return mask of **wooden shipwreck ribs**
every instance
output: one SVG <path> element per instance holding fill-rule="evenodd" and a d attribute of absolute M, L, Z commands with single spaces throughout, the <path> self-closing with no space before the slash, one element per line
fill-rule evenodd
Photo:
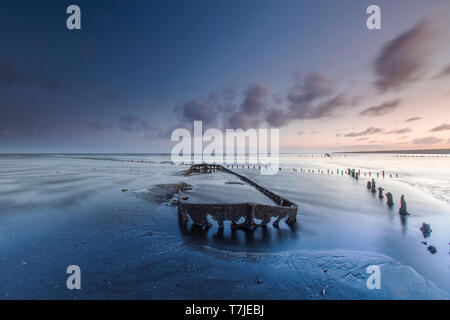
<path fill-rule="evenodd" d="M 231 221 L 231 228 L 241 228 L 249 230 L 253 230 L 259 226 L 265 226 L 271 221 L 272 217 L 276 218 L 272 225 L 277 228 L 282 218 L 288 218 L 284 221 L 289 225 L 295 225 L 298 208 L 296 204 L 282 197 L 259 185 L 246 177 L 228 169 L 224 166 L 213 164 L 194 164 L 186 171 L 186 177 L 193 173 L 212 173 L 218 171 L 222 171 L 237 176 L 243 181 L 254 187 L 272 200 L 276 204 L 272 205 L 267 205 L 253 202 L 239 203 L 194 203 L 186 202 L 187 198 L 182 196 L 180 190 L 178 196 L 178 212 L 186 222 L 189 220 L 188 215 L 192 219 L 193 223 L 206 228 L 213 226 L 208 220 L 208 215 L 218 222 L 220 228 L 224 228 L 224 221 Z M 237 222 L 242 218 L 246 220 L 242 223 Z M 261 220 L 260 224 L 255 223 L 255 219 Z"/>

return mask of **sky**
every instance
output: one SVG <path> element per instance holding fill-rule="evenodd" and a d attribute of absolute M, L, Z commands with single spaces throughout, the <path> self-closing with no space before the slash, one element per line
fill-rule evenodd
<path fill-rule="evenodd" d="M 450 148 L 450 5 L 448 0 L 333 1 L 267 0 L 206 0 L 176 1 L 62 0 L 44 1 L 4 0 L 0 5 L 0 152 L 169 152 L 174 145 L 169 138 L 175 128 L 191 128 L 195 120 L 203 121 L 203 127 L 220 129 L 279 128 L 281 152 L 384 150 Z M 381 10 L 381 30 L 369 30 L 366 26 L 367 6 L 377 4 Z M 66 8 L 74 3 L 81 8 L 81 30 L 68 30 Z"/>

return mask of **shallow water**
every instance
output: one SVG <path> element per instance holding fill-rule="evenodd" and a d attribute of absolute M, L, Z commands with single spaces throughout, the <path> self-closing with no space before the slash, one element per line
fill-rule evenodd
<path fill-rule="evenodd" d="M 434 196 L 435 197 L 450 202 L 450 155 L 444 154 L 435 155 L 431 154 L 356 154 L 334 154 L 330 157 L 324 156 L 319 154 L 307 155 L 286 154 L 282 155 L 280 160 L 281 166 L 288 168 L 299 168 L 321 170 L 325 172 L 327 169 L 331 170 L 353 168 L 361 171 L 363 179 L 366 172 L 368 178 L 369 171 L 375 178 L 378 172 L 382 178 L 381 172 L 385 170 L 385 178 L 389 178 L 390 175 L 395 178 L 398 174 L 398 180 L 415 187 Z"/>
<path fill-rule="evenodd" d="M 215 225 L 207 231 L 179 220 L 175 208 L 168 204 L 158 205 L 137 194 L 156 184 L 189 182 L 190 177 L 182 177 L 181 172 L 185 167 L 164 164 L 89 160 L 58 155 L 25 156 L 21 155 L 1 155 L 0 163 L 0 298 L 247 298 L 283 299 L 362 298 L 369 299 L 388 298 L 448 298 L 450 294 L 450 210 L 447 201 L 421 183 L 420 179 L 439 181 L 449 173 L 440 165 L 429 166 L 443 171 L 438 175 L 421 175 L 424 167 L 416 168 L 416 161 L 445 162 L 449 159 L 411 159 L 414 163 L 406 165 L 407 159 L 388 158 L 384 160 L 368 160 L 362 155 L 342 157 L 332 159 L 313 157 L 308 160 L 290 156 L 282 160 L 282 170 L 277 176 L 260 176 L 257 170 L 240 169 L 236 170 L 300 206 L 297 226 L 290 228 L 282 222 L 279 230 L 270 227 L 250 233 L 242 230 L 232 231 L 227 227 L 221 232 Z M 292 171 L 292 167 L 307 168 L 348 167 L 388 171 L 390 161 L 403 161 L 398 178 L 377 179 L 377 183 L 394 194 L 395 207 L 391 209 L 365 188 L 366 179 L 355 180 L 347 176 Z M 382 290 L 368 290 L 365 285 L 365 266 L 376 263 L 382 265 Z M 65 269 L 72 264 L 80 265 L 82 272 L 82 290 L 67 291 Z M 411 215 L 402 219 L 397 213 L 400 194 L 405 194 Z M 120 155 L 121 159 L 139 159 L 168 160 L 164 155 L 153 156 Z M 431 223 L 432 235 L 425 240 L 419 229 L 422 222 Z M 433 256 L 421 241 L 435 246 L 438 251 Z M 327 293 L 324 297 L 320 291 L 325 288 Z"/>

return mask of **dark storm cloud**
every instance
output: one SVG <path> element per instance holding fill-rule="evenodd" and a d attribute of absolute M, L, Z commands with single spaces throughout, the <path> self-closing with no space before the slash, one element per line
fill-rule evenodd
<path fill-rule="evenodd" d="M 246 114 L 251 115 L 258 115 L 265 111 L 267 106 L 267 98 L 269 91 L 266 85 L 256 83 L 249 86 L 246 90 L 244 94 L 245 98 L 243 102 L 240 107 L 241 111 L 242 111 Z"/>
<path fill-rule="evenodd" d="M 450 76 L 450 64 L 447 65 L 437 74 L 433 77 L 435 79 L 444 77 L 449 76 Z"/>
<path fill-rule="evenodd" d="M 64 85 L 68 84 L 58 79 L 51 78 L 41 74 L 22 72 L 16 69 L 16 68 L 12 62 L 0 56 L 0 81 L 6 84 L 10 85 L 14 84 L 33 85 L 39 85 L 45 88 L 50 89 L 58 88 Z"/>
<path fill-rule="evenodd" d="M 415 139 L 411 142 L 414 144 L 424 145 L 427 144 L 434 144 L 439 143 L 443 141 L 443 139 L 437 138 L 432 136 L 428 136 L 430 137 L 427 137 Z"/>
<path fill-rule="evenodd" d="M 346 98 L 345 94 L 341 93 L 333 95 L 334 89 L 331 81 L 321 74 L 317 73 L 308 74 L 304 79 L 297 79 L 293 86 L 289 88 L 286 98 L 288 105 L 287 110 L 281 109 L 274 109 L 269 111 L 266 118 L 268 124 L 275 127 L 280 127 L 294 120 L 303 119 L 316 119 L 330 117 L 336 115 L 336 112 L 349 103 L 348 99 Z"/>
<path fill-rule="evenodd" d="M 197 120 L 202 121 L 205 127 L 247 128 L 256 128 L 265 123 L 273 127 L 281 127 L 295 120 L 312 119 L 317 119 L 336 116 L 340 110 L 347 106 L 354 106 L 357 99 L 348 99 L 344 93 L 334 94 L 334 89 L 331 81 L 323 75 L 318 73 L 312 73 L 302 79 L 298 78 L 292 86 L 288 89 L 285 98 L 278 95 L 270 95 L 269 89 L 265 84 L 255 83 L 251 84 L 244 92 L 243 101 L 237 107 L 232 103 L 233 99 L 224 99 L 223 94 L 214 93 L 207 97 L 191 99 L 174 109 L 181 126 L 191 127 L 193 122 Z M 270 97 L 277 106 L 270 106 L 269 101 Z M 285 104 L 284 108 L 278 104 Z"/>
<path fill-rule="evenodd" d="M 180 123 L 174 127 L 181 127 L 191 129 L 194 121 L 202 121 L 205 128 L 210 127 L 221 127 L 222 125 L 221 121 L 224 115 L 233 112 L 235 108 L 233 104 L 234 92 L 231 88 L 226 88 L 220 91 L 211 93 L 205 97 L 194 98 L 187 101 L 176 107 L 175 110 L 176 115 Z"/>
<path fill-rule="evenodd" d="M 433 35 L 430 21 L 426 20 L 419 23 L 409 30 L 396 37 L 385 44 L 376 58 L 374 66 L 377 79 L 374 83 L 380 92 L 399 89 L 403 87 L 407 84 L 418 79 L 425 68 L 427 63 L 427 54 L 431 48 L 429 43 Z"/>
<path fill-rule="evenodd" d="M 345 133 L 345 137 L 354 137 L 365 136 L 374 134 L 379 133 L 383 131 L 383 129 L 372 127 L 370 127 L 365 130 L 360 132 L 353 132 L 346 134 Z"/>
<path fill-rule="evenodd" d="M 395 99 L 397 100 L 394 100 L 382 103 L 381 105 L 370 107 L 360 112 L 360 115 L 365 116 L 365 115 L 373 117 L 376 117 L 384 115 L 393 111 L 398 107 L 401 101 L 400 99 Z"/>
<path fill-rule="evenodd" d="M 385 132 L 384 134 L 401 134 L 411 132 L 411 129 L 409 128 L 404 128 L 400 129 L 396 129 Z"/>
<path fill-rule="evenodd" d="M 314 119 L 328 117 L 335 115 L 335 111 L 339 110 L 342 106 L 346 105 L 347 101 L 345 95 L 346 94 L 341 93 L 321 103 L 316 106 L 311 108 L 308 113 L 305 114 L 307 119 Z"/>
<path fill-rule="evenodd" d="M 406 119 L 405 122 L 409 122 L 421 120 L 423 118 L 421 117 L 411 117 L 413 118 Z"/>
<path fill-rule="evenodd" d="M 266 118 L 267 123 L 271 126 L 277 128 L 281 127 L 286 124 L 290 121 L 294 119 L 290 117 L 290 112 L 285 109 L 277 108 L 268 111 Z"/>
<path fill-rule="evenodd" d="M 333 115 L 334 111 L 345 104 L 346 100 L 344 94 L 338 94 L 333 96 L 334 89 L 333 88 L 332 82 L 323 75 L 318 73 L 314 73 L 306 76 L 302 81 L 298 81 L 289 89 L 287 97 L 290 113 L 287 117 L 292 117 L 296 119 L 315 119 Z"/>
<path fill-rule="evenodd" d="M 180 114 L 180 118 L 184 121 L 191 122 L 198 120 L 198 121 L 202 121 L 207 125 L 212 125 L 216 124 L 218 111 L 216 105 L 210 101 L 202 99 L 191 99 L 182 105 L 182 106 L 179 110 Z"/>
<path fill-rule="evenodd" d="M 437 132 L 441 131 L 450 130 L 450 124 L 443 124 L 441 125 L 431 129 L 430 132 Z"/>
<path fill-rule="evenodd" d="M 294 110 L 301 110 L 306 105 L 318 99 L 331 95 L 333 93 L 332 82 L 323 75 L 319 73 L 313 73 L 306 76 L 303 80 L 299 79 L 296 82 L 289 90 L 287 98 L 291 104 L 290 108 Z"/>
<path fill-rule="evenodd" d="M 284 104 L 282 103 L 284 103 L 285 99 L 284 95 L 277 93 L 278 94 L 273 94 L 272 96 L 272 100 L 274 104 L 279 106 Z"/>
<path fill-rule="evenodd" d="M 236 112 L 232 114 L 228 121 L 227 125 L 232 128 L 243 128 L 241 129 L 255 128 L 265 121 L 265 116 L 267 112 L 268 108 L 268 104 L 267 100 L 269 93 L 269 89 L 265 85 L 257 83 L 253 83 L 247 88 L 244 93 L 244 99 L 242 103 Z"/>

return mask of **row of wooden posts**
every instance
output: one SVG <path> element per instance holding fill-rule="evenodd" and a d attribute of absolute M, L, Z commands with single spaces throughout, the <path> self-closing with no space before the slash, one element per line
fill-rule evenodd
<path fill-rule="evenodd" d="M 380 186 L 377 189 L 376 184 L 374 177 L 373 179 L 372 177 L 371 181 L 367 181 L 367 189 L 374 193 L 374 194 L 378 192 L 378 198 L 383 199 L 385 195 L 387 199 L 386 206 L 391 207 L 394 205 L 393 196 L 391 192 L 387 192 L 383 195 L 384 188 Z M 400 203 L 399 214 L 402 215 L 408 215 L 406 203 L 404 194 L 403 196 L 402 194 L 400 198 Z M 357 171 L 354 169 L 347 168 L 347 174 L 353 178 L 358 179 L 359 175 L 359 171 Z M 383 179 L 385 175 L 385 174 L 384 170 L 382 173 Z"/>
<path fill-rule="evenodd" d="M 372 173 L 371 171 L 361 173 L 360 169 L 357 171 L 354 169 L 345 169 L 347 170 L 339 169 L 326 169 L 326 171 L 323 169 L 316 169 L 296 168 L 292 168 L 292 172 L 301 172 L 316 173 L 325 174 L 323 173 L 329 174 L 344 175 L 344 174 L 352 176 L 354 178 L 359 179 L 360 175 L 363 174 L 365 178 L 367 176 L 371 177 L 372 175 L 378 177 L 386 178 L 387 174 L 384 170 L 380 172 L 376 172 Z M 239 165 L 233 164 L 231 165 L 226 165 L 227 168 L 236 169 L 261 169 L 261 165 Z M 389 173 L 389 177 L 391 178 L 395 177 L 398 178 L 398 174 L 396 172 L 395 174 Z M 282 171 L 282 167 L 279 167 L 279 171 Z"/>
<path fill-rule="evenodd" d="M 293 172 L 317 173 L 324 174 L 326 171 L 326 174 L 331 174 L 342 175 L 346 174 L 358 179 L 362 174 L 365 178 L 367 176 L 371 177 L 372 175 L 378 177 L 386 178 L 387 174 L 384 170 L 380 172 L 376 172 L 372 173 L 371 171 L 361 173 L 361 170 L 349 169 L 345 170 L 341 169 L 316 169 L 296 168 L 292 168 Z M 98 160 L 104 160 L 120 162 L 138 163 L 155 164 L 166 164 L 175 165 L 174 161 L 167 160 L 163 160 L 159 161 L 155 160 L 125 159 L 115 158 L 99 157 L 85 157 L 77 159 Z M 230 165 L 226 165 L 227 168 L 236 169 L 256 169 L 260 170 L 262 165 L 246 165 L 232 164 Z M 195 163 L 186 163 L 182 162 L 178 164 L 180 165 L 189 166 Z M 398 178 L 398 173 L 394 174 L 390 173 L 389 176 L 391 178 L 395 177 Z M 279 171 L 283 171 L 281 167 L 279 167 Z M 268 166 L 263 166 L 266 168 Z"/>

